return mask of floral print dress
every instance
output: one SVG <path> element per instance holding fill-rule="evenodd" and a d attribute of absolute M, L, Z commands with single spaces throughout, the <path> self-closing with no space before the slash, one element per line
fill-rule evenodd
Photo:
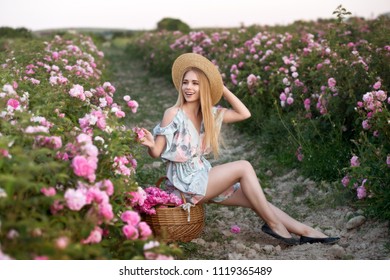
<path fill-rule="evenodd" d="M 161 155 L 162 160 L 167 163 L 167 177 L 169 181 L 168 185 L 174 186 L 176 190 L 181 192 L 185 195 L 187 202 L 195 204 L 201 200 L 205 196 L 208 182 L 208 173 L 212 167 L 208 160 L 203 156 L 207 154 L 202 144 L 204 136 L 204 126 L 202 121 L 199 134 L 192 122 L 181 108 L 179 108 L 173 120 L 166 127 L 161 127 L 159 123 L 153 130 L 153 135 L 162 135 L 166 137 L 166 145 L 165 149 Z M 215 202 L 220 202 L 231 196 L 239 187 L 239 183 L 237 183 L 226 191 L 211 200 Z M 222 123 L 223 116 L 216 107 L 213 107 L 213 113 L 216 119 L 216 125 L 219 127 Z"/>

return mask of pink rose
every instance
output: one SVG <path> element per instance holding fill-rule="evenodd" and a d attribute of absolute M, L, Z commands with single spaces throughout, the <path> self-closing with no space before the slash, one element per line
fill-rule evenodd
<path fill-rule="evenodd" d="M 56 247 L 59 249 L 65 249 L 69 244 L 69 238 L 64 236 L 60 237 L 55 240 Z"/>
<path fill-rule="evenodd" d="M 356 167 L 360 166 L 359 158 L 357 156 L 353 156 L 350 161 L 352 167 Z"/>
<path fill-rule="evenodd" d="M 52 53 L 52 57 L 54 60 L 58 60 L 59 56 L 59 53 L 55 51 L 53 52 Z"/>
<path fill-rule="evenodd" d="M 71 90 L 70 88 L 69 95 L 71 95 L 72 97 L 76 97 L 82 99 L 82 100 L 85 99 L 84 90 L 83 86 L 77 84 L 73 86 Z"/>
<path fill-rule="evenodd" d="M 254 86 L 255 85 L 256 85 L 258 79 L 254 74 L 250 74 L 247 78 L 247 85 L 250 87 Z"/>
<path fill-rule="evenodd" d="M 137 135 L 137 140 L 140 140 L 145 137 L 145 133 L 143 129 L 138 127 L 134 127 L 133 130 Z"/>
<path fill-rule="evenodd" d="M 63 206 L 59 200 L 55 200 L 51 206 L 50 209 L 52 214 L 54 215 L 56 214 L 64 208 L 64 204 Z"/>
<path fill-rule="evenodd" d="M 54 187 L 51 187 L 47 188 L 42 188 L 41 191 L 44 195 L 50 197 L 50 196 L 54 196 L 56 195 L 56 191 Z"/>
<path fill-rule="evenodd" d="M 87 201 L 88 204 L 93 202 L 93 201 L 99 204 L 103 203 L 107 203 L 109 200 L 108 196 L 106 192 L 102 191 L 98 188 L 94 187 L 91 187 L 86 191 Z"/>
<path fill-rule="evenodd" d="M 62 147 L 62 140 L 60 136 L 52 136 L 50 139 L 51 144 L 54 149 L 58 149 Z"/>
<path fill-rule="evenodd" d="M 331 89 L 332 88 L 336 86 L 336 80 L 333 78 L 329 78 L 328 81 L 328 85 Z"/>
<path fill-rule="evenodd" d="M 11 98 L 7 101 L 7 106 L 11 106 L 14 110 L 18 108 L 20 104 L 18 100 Z"/>
<path fill-rule="evenodd" d="M 82 240 L 81 243 L 84 244 L 100 243 L 100 242 L 102 239 L 103 230 L 99 227 L 96 226 L 91 232 L 87 239 Z"/>
<path fill-rule="evenodd" d="M 114 186 L 112 182 L 108 179 L 106 179 L 102 181 L 103 185 L 100 187 L 104 189 L 108 196 L 111 196 L 114 192 Z"/>
<path fill-rule="evenodd" d="M 240 233 L 241 230 L 239 226 L 237 225 L 233 225 L 230 230 L 232 233 L 236 234 Z"/>
<path fill-rule="evenodd" d="M 128 210 L 124 212 L 123 212 L 121 216 L 122 221 L 123 221 L 131 225 L 136 226 L 137 226 L 141 219 L 138 213 L 133 211 Z"/>
<path fill-rule="evenodd" d="M 134 100 L 130 100 L 127 104 L 129 108 L 130 107 L 133 113 L 136 113 L 139 106 L 138 102 Z"/>
<path fill-rule="evenodd" d="M 97 165 L 96 161 L 90 160 L 89 160 L 83 156 L 77 156 L 73 158 L 72 162 L 72 166 L 74 173 L 78 176 L 86 178 L 90 180 L 90 181 L 94 181 L 95 177 L 94 173 L 97 167 Z"/>
<path fill-rule="evenodd" d="M 346 176 L 341 180 L 343 181 L 341 181 L 344 187 L 347 187 L 349 185 L 350 179 L 348 176 Z"/>
<path fill-rule="evenodd" d="M 145 191 L 140 187 L 138 187 L 136 192 L 131 192 L 129 193 L 133 196 L 132 197 L 130 200 L 132 206 L 136 205 L 143 206 L 145 201 L 147 197 L 147 195 Z"/>
<path fill-rule="evenodd" d="M 381 82 L 379 81 L 377 81 L 373 86 L 374 89 L 377 90 L 381 87 Z"/>
<path fill-rule="evenodd" d="M 112 205 L 106 202 L 104 203 L 99 204 L 99 214 L 107 221 L 113 220 L 114 216 L 112 209 Z"/>
<path fill-rule="evenodd" d="M 368 120 L 364 120 L 362 123 L 362 126 L 364 130 L 367 130 L 371 128 L 371 126 Z"/>
<path fill-rule="evenodd" d="M 119 118 L 122 118 L 126 116 L 125 112 L 124 112 L 120 110 L 119 110 L 115 112 L 115 116 Z"/>
<path fill-rule="evenodd" d="M 128 224 L 129 225 L 125 225 L 122 229 L 122 231 L 126 238 L 129 239 L 134 240 L 138 238 L 139 234 L 136 228 L 132 225 Z"/>
<path fill-rule="evenodd" d="M 143 237 L 140 239 L 144 240 L 148 238 L 148 237 L 152 235 L 152 231 L 148 224 L 145 222 L 140 222 L 138 225 L 140 232 L 141 237 Z"/>
<path fill-rule="evenodd" d="M 0 156 L 8 158 L 9 158 L 13 157 L 9 154 L 9 151 L 4 149 L 0 149 Z"/>
<path fill-rule="evenodd" d="M 105 98 L 108 105 L 111 105 L 113 102 L 113 98 L 109 96 L 106 96 Z"/>
<path fill-rule="evenodd" d="M 309 98 L 306 98 L 304 101 L 304 106 L 306 111 L 309 111 L 310 110 L 310 106 L 311 102 Z"/>
<path fill-rule="evenodd" d="M 367 179 L 365 179 L 362 181 L 362 185 L 357 188 L 357 195 L 358 199 L 362 199 L 366 197 L 367 195 L 366 189 L 364 185 L 366 183 Z"/>
<path fill-rule="evenodd" d="M 79 189 L 75 190 L 76 189 L 67 189 L 64 195 L 68 208 L 75 211 L 79 211 L 85 204 L 86 206 L 87 198 L 85 194 L 84 191 L 83 191 Z"/>

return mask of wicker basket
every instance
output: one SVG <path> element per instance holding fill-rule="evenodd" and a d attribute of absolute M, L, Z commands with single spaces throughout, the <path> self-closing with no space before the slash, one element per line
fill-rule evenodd
<path fill-rule="evenodd" d="M 156 214 L 152 215 L 145 215 L 144 218 L 145 222 L 150 226 L 156 238 L 165 242 L 176 242 L 174 241 L 188 242 L 198 237 L 202 233 L 205 223 L 205 211 L 203 205 L 197 205 L 199 204 L 191 206 L 189 211 L 180 206 L 164 205 L 169 207 L 158 207 L 156 210 Z M 161 183 L 167 177 L 161 177 L 155 185 L 159 188 Z M 186 199 L 182 193 L 181 196 L 185 205 Z"/>

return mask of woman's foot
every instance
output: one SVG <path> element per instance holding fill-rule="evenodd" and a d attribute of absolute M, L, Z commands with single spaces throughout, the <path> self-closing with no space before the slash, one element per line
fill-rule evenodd
<path fill-rule="evenodd" d="M 264 224 L 262 227 L 262 231 L 267 234 L 268 234 L 277 239 L 282 241 L 283 242 L 288 245 L 295 245 L 299 244 L 299 241 L 296 239 L 290 236 L 291 237 L 284 237 L 278 234 L 269 227 L 268 224 Z"/>
<path fill-rule="evenodd" d="M 307 243 L 311 244 L 315 243 L 332 244 L 336 243 L 341 239 L 338 237 L 330 237 L 319 231 L 309 227 L 305 232 L 301 233 L 302 234 L 299 241 L 300 244 L 304 244 Z"/>
<path fill-rule="evenodd" d="M 309 243 L 310 244 L 316 243 L 331 244 L 337 243 L 340 239 L 339 237 L 320 237 L 322 238 L 317 237 L 313 237 L 301 236 L 299 242 L 301 244 Z"/>

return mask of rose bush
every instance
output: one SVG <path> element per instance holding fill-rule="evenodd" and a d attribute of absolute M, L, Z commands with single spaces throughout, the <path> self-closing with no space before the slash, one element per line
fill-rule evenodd
<path fill-rule="evenodd" d="M 152 252 L 158 252 L 154 256 L 169 256 L 177 250 L 160 243 L 152 248 L 146 245 L 153 240 L 148 225 L 136 219 L 138 214 L 126 204 L 125 193 L 138 187 L 134 177 L 140 145 L 132 128 L 125 127 L 121 122 L 127 115 L 135 113 L 138 103 L 127 96 L 125 101 L 115 97 L 115 87 L 105 80 L 105 65 L 104 54 L 99 50 L 90 37 L 81 35 L 67 35 L 50 38 L 46 41 L 39 39 L 9 41 L 1 47 L 6 50 L 0 54 L 0 254 L 0 259 L 116 259 L 151 258 Z"/>

